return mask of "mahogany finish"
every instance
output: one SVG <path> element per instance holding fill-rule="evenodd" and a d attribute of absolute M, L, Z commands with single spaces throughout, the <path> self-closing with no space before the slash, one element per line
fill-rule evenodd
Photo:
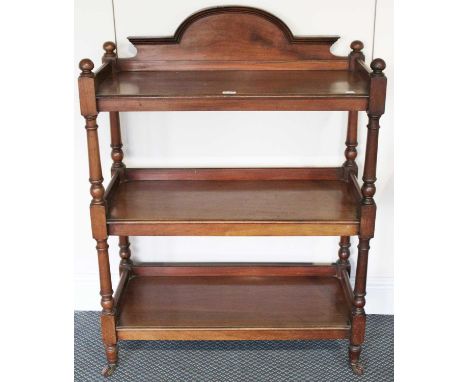
<path fill-rule="evenodd" d="M 129 111 L 145 110 L 148 106 L 156 110 L 197 110 L 202 107 L 206 110 L 225 108 L 244 111 L 249 103 L 252 110 L 257 109 L 268 110 L 291 109 L 289 105 L 298 100 L 302 100 L 300 107 L 306 110 L 321 107 L 328 111 L 332 106 L 332 100 L 341 100 L 333 109 L 344 110 L 365 110 L 368 96 L 368 86 L 367 81 L 354 73 L 344 70 L 310 70 L 306 71 L 294 70 L 231 71 L 225 70 L 196 72 L 192 71 L 123 72 L 112 75 L 102 81 L 97 89 L 97 103 L 100 111 L 110 111 L 115 109 Z M 278 99 L 289 103 L 283 107 Z M 322 104 L 313 103 L 318 99 Z"/>
<path fill-rule="evenodd" d="M 126 169 L 122 175 L 125 179 L 124 183 L 112 182 L 112 191 L 106 199 L 108 211 L 108 233 L 115 235 L 203 235 L 207 236 L 232 235 L 242 236 L 301 235 L 354 235 L 358 233 L 359 219 L 355 185 L 344 181 L 343 168 L 272 168 L 268 169 Z"/>
<path fill-rule="evenodd" d="M 357 131 L 358 123 L 358 112 L 354 111 L 350 111 L 348 115 L 348 123 L 347 134 L 345 155 L 346 159 L 345 163 L 343 165 L 346 173 L 352 172 L 357 176 L 358 172 L 358 168 L 355 160 L 357 156 L 357 150 L 356 148 L 358 144 L 357 140 L 357 136 L 358 130 Z"/>
<path fill-rule="evenodd" d="M 318 233 L 317 229 L 324 228 L 323 234 L 327 234 L 326 230 L 333 228 L 333 236 L 340 230 L 345 234 L 357 234 L 359 222 L 357 205 L 353 196 L 350 184 L 342 181 L 282 180 L 251 181 L 229 180 L 194 181 L 190 180 L 170 180 L 166 181 L 132 181 L 120 183 L 112 198 L 108 202 L 108 213 L 107 220 L 110 232 L 119 224 L 121 233 L 124 228 L 130 230 L 136 227 L 128 227 L 136 224 L 152 226 L 154 234 L 165 235 L 164 223 L 199 224 L 204 226 L 204 235 L 217 235 L 236 234 L 236 226 L 241 230 L 240 235 L 246 235 L 241 226 L 250 223 L 257 223 L 258 229 L 250 235 L 270 235 L 287 234 L 284 230 L 277 232 L 268 228 L 268 224 L 288 225 L 292 235 L 305 233 L 308 228 Z M 231 223 L 231 231 L 226 231 L 220 227 Z M 168 233 L 174 235 L 181 234 L 174 229 Z M 191 235 L 184 227 L 182 234 Z M 138 235 L 144 235 L 147 231 L 143 232 L 139 231 Z M 296 231 L 298 225 L 303 227 Z"/>
<path fill-rule="evenodd" d="M 340 239 L 340 243 L 339 241 L 340 248 L 338 253 L 339 259 L 337 263 L 341 265 L 345 266 L 348 271 L 349 274 L 350 272 L 350 264 L 349 260 L 350 254 L 350 249 L 349 249 L 351 245 L 350 242 L 350 237 L 348 236 L 341 236 Z"/>
<path fill-rule="evenodd" d="M 360 355 L 365 333 L 365 301 L 368 255 L 376 218 L 375 191 L 379 122 L 385 107 L 386 79 L 383 73 L 385 62 L 377 58 L 367 67 L 360 40 L 352 42 L 349 57 L 337 57 L 329 51 L 337 36 L 296 37 L 278 17 L 254 8 L 229 6 L 209 8 L 196 13 L 183 22 L 172 37 L 129 37 L 137 49 L 136 57 L 119 59 L 114 42 L 104 42 L 103 64 L 93 73 L 94 65 L 88 58 L 80 62 L 79 88 L 81 113 L 85 119 L 88 148 L 92 236 L 96 240 L 100 279 L 102 335 L 108 363 L 102 374 L 111 375 L 117 364 L 117 339 L 140 340 L 245 340 L 350 338 L 349 359 L 354 373 L 363 374 Z M 119 113 L 127 111 L 168 111 L 173 110 L 348 110 L 345 161 L 341 167 L 329 168 L 224 169 L 131 169 L 125 167 Z M 335 264 L 190 264 L 132 263 L 129 238 L 133 235 L 331 235 L 340 236 L 338 258 Z M 104 190 L 99 148 L 97 115 L 108 110 L 110 117 L 112 169 L 110 182 Z M 362 186 L 358 180 L 357 154 L 358 112 L 366 110 L 369 119 Z M 114 294 L 112 288 L 107 239 L 109 235 L 119 235 L 120 281 Z M 358 255 L 354 290 L 349 281 L 351 235 L 359 236 Z"/>
<path fill-rule="evenodd" d="M 281 96 L 273 97 L 269 96 L 247 97 L 237 97 L 230 95 L 225 96 L 205 97 L 197 97 L 193 98 L 187 97 L 140 97 L 136 96 L 122 97 L 109 97 L 97 99 L 97 104 L 100 112 L 107 111 L 214 111 L 341 111 L 346 110 L 363 111 L 367 109 L 368 99 L 363 97 L 345 96 L 316 97 L 288 96 Z"/>
<path fill-rule="evenodd" d="M 301 37 L 294 36 L 286 24 L 274 15 L 258 9 L 247 7 L 233 6 L 229 7 L 214 7 L 197 12 L 185 20 L 179 27 L 173 37 L 129 37 L 130 42 L 137 48 L 137 55 L 129 59 L 120 59 L 118 65 L 121 70 L 163 70 L 168 67 L 172 70 L 182 70 L 189 61 L 191 67 L 211 70 L 217 67 L 226 68 L 226 62 L 229 68 L 249 69 L 253 67 L 274 64 L 278 67 L 289 69 L 299 62 L 301 66 L 308 63 L 325 64 L 328 69 L 333 66 L 346 69 L 348 60 L 343 57 L 336 57 L 330 51 L 330 47 L 339 37 L 335 36 Z"/>
<path fill-rule="evenodd" d="M 112 150 L 111 153 L 111 157 L 113 161 L 113 164 L 111 169 L 111 173 L 117 170 L 125 168 L 123 161 L 124 153 L 123 155 L 122 144 L 120 126 L 120 120 L 118 112 L 109 112 L 110 118 L 111 142 L 111 146 Z"/>
<path fill-rule="evenodd" d="M 367 81 L 354 73 L 346 70 L 337 71 L 329 70 L 301 71 L 297 70 L 279 71 L 266 70 L 258 71 L 220 71 L 192 71 L 125 72 L 120 72 L 103 80 L 97 89 L 97 98 L 114 97 L 190 98 L 195 97 L 214 97 L 223 98 L 256 97 L 272 98 L 281 96 L 286 97 L 330 98 L 337 97 L 349 98 L 368 97 Z M 235 91 L 237 94 L 227 95 L 222 91 Z"/>
<path fill-rule="evenodd" d="M 286 332 L 299 329 L 309 338 L 327 338 L 327 331 L 342 332 L 341 338 L 346 338 L 349 334 L 349 313 L 339 280 L 331 277 L 231 276 L 183 276 L 167 277 L 135 277 L 130 280 L 121 304 L 120 317 L 117 326 L 118 337 L 122 339 L 134 339 L 134 332 L 145 332 L 146 339 L 204 339 L 208 340 L 253 339 L 291 339 Z M 208 333 L 203 332 L 208 329 L 212 330 Z M 275 333 L 268 333 L 271 329 Z"/>
<path fill-rule="evenodd" d="M 220 263 L 143 263 L 132 265 L 132 275 L 141 276 L 335 276 L 339 276 L 340 272 L 336 264 L 316 263 Z"/>
<path fill-rule="evenodd" d="M 154 169 L 144 168 L 130 168 L 125 170 L 125 179 L 130 181 L 143 180 L 206 180 L 219 181 L 223 180 L 240 181 L 259 181 L 274 180 L 278 181 L 295 180 L 333 180 L 331 181 L 345 180 L 344 175 L 343 167 L 334 167 L 310 168 L 304 167 L 302 168 L 215 168 L 166 169 L 158 168 Z"/>

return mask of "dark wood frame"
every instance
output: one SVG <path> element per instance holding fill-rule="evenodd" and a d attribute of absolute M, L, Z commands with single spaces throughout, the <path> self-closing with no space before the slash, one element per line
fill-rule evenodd
<path fill-rule="evenodd" d="M 217 340 L 350 338 L 349 359 L 354 372 L 362 375 L 363 367 L 359 360 L 365 331 L 365 314 L 366 276 L 370 240 L 374 235 L 376 205 L 374 201 L 379 123 L 385 105 L 386 79 L 383 73 L 385 61 L 374 59 L 369 67 L 364 63 L 363 44 L 355 40 L 351 45 L 352 50 L 348 57 L 337 57 L 330 53 L 330 47 L 339 37 L 295 37 L 282 21 L 265 11 L 247 7 L 215 7 L 195 13 L 181 24 L 174 36 L 165 38 L 133 37 L 128 39 L 137 47 L 138 53 L 134 58 L 118 59 L 114 42 L 105 42 L 102 66 L 93 74 L 94 63 L 86 58 L 80 62 L 79 88 L 81 112 L 86 121 L 90 181 L 92 234 L 97 243 L 102 308 L 101 323 L 108 364 L 102 374 L 110 376 L 117 363 L 117 340 L 122 339 L 212 339 Z M 144 111 L 149 110 L 345 110 L 349 112 L 345 156 L 346 160 L 340 168 L 255 169 L 129 169 L 124 165 L 119 116 L 119 111 Z M 212 277 L 209 281 L 221 277 L 291 277 L 298 281 L 302 277 L 326 277 L 338 280 L 349 314 L 349 325 L 287 328 L 260 327 L 252 328 L 144 328 L 119 326 L 119 316 L 125 304 L 125 294 L 135 277 Z M 127 182 L 150 181 L 220 181 L 239 182 L 294 181 L 322 185 L 329 181 L 347 183 L 346 190 L 355 199 L 356 217 L 345 221 L 299 220 L 181 221 L 172 220 L 158 221 L 123 221 L 112 218 L 110 211 L 121 186 Z M 331 264 L 135 264 L 131 261 L 129 235 L 327 235 L 340 236 L 338 262 Z M 350 85 L 360 82 L 366 85 L 366 94 L 316 92 L 313 86 L 299 94 L 288 92 L 226 95 L 214 94 L 186 95 L 183 86 L 171 95 L 149 94 L 108 94 L 120 77 L 126 75 L 130 81 L 140 74 L 150 79 L 158 73 L 163 75 L 175 70 L 201 75 L 216 71 L 218 83 L 231 71 L 242 73 L 264 72 L 283 77 L 287 87 L 288 72 L 299 71 L 305 75 L 314 71 L 332 76 L 345 75 Z M 99 112 L 106 112 L 110 115 L 112 159 L 111 180 L 106 190 L 103 185 L 96 118 Z M 365 109 L 369 119 L 365 161 L 361 187 L 358 181 L 358 169 L 356 164 L 358 113 Z M 112 289 L 107 240 L 109 235 L 119 235 L 120 258 L 120 282 L 114 294 Z M 354 289 L 350 286 L 350 238 L 353 234 L 359 237 L 358 256 Z M 320 78 L 316 86 L 328 86 Z"/>

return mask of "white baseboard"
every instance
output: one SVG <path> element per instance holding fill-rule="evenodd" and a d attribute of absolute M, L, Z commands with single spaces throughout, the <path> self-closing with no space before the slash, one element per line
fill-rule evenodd
<path fill-rule="evenodd" d="M 369 277 L 367 283 L 366 312 L 369 314 L 393 314 L 393 278 L 387 278 Z M 92 310 L 96 311 L 101 310 L 99 292 L 99 282 L 98 275 L 90 274 L 78 275 L 75 278 L 75 310 Z M 112 276 L 112 280 L 118 280 L 118 273 Z M 354 284 L 354 279 L 350 281 Z M 116 285 L 114 285 L 114 290 L 116 289 Z"/>

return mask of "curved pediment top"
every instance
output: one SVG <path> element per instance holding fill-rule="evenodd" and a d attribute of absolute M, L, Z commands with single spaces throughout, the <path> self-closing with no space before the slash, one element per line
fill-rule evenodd
<path fill-rule="evenodd" d="M 218 68 L 238 68 L 248 62 L 264 67 L 267 62 L 276 67 L 284 67 L 286 62 L 295 62 L 297 66 L 304 66 L 303 63 L 318 60 L 345 60 L 345 58 L 334 56 L 330 51 L 331 45 L 338 40 L 339 36 L 314 36 L 302 37 L 294 36 L 289 28 L 282 20 L 268 12 L 256 8 L 240 6 L 221 6 L 202 10 L 188 17 L 177 29 L 173 37 L 128 37 L 129 41 L 137 48 L 137 54 L 134 58 L 120 60 L 122 68 L 137 69 L 143 66 L 142 62 L 146 63 L 145 68 L 160 68 L 171 67 L 175 69 L 201 67 Z"/>
<path fill-rule="evenodd" d="M 282 32 L 289 42 L 294 43 L 302 42 L 307 43 L 328 43 L 330 46 L 338 40 L 341 36 L 314 36 L 302 37 L 294 36 L 289 27 L 280 19 L 274 15 L 264 10 L 258 8 L 242 6 L 217 6 L 201 10 L 191 15 L 180 24 L 173 37 L 143 37 L 131 36 L 127 38 L 133 45 L 146 45 L 173 43 L 180 43 L 186 31 L 197 21 L 203 18 L 221 14 L 249 14 L 263 19 L 275 25 Z"/>

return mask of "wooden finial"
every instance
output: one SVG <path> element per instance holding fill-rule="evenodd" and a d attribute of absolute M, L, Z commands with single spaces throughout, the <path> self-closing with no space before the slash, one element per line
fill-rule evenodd
<path fill-rule="evenodd" d="M 352 50 L 348 55 L 349 59 L 349 68 L 351 71 L 355 70 L 356 65 L 356 61 L 360 59 L 360 60 L 364 61 L 365 59 L 364 55 L 362 52 L 363 47 L 364 49 L 364 45 L 361 41 L 357 40 L 354 40 L 350 45 L 350 46 Z"/>
<path fill-rule="evenodd" d="M 94 77 L 94 75 L 92 71 L 94 67 L 94 63 L 90 59 L 86 58 L 84 59 L 82 59 L 79 63 L 79 67 L 82 72 L 81 71 L 80 77 Z"/>
<path fill-rule="evenodd" d="M 104 57 L 108 58 L 112 58 L 116 56 L 116 55 L 115 51 L 116 47 L 115 43 L 111 41 L 108 41 L 103 44 L 103 48 L 105 51 Z"/>
<path fill-rule="evenodd" d="M 383 75 L 382 71 L 386 68 L 386 64 L 384 60 L 379 58 L 375 58 L 371 63 L 370 66 L 373 71 L 375 75 Z"/>
<path fill-rule="evenodd" d="M 352 42 L 350 46 L 354 53 L 355 52 L 359 52 L 364 48 L 364 44 L 360 41 L 358 40 L 356 40 Z"/>

